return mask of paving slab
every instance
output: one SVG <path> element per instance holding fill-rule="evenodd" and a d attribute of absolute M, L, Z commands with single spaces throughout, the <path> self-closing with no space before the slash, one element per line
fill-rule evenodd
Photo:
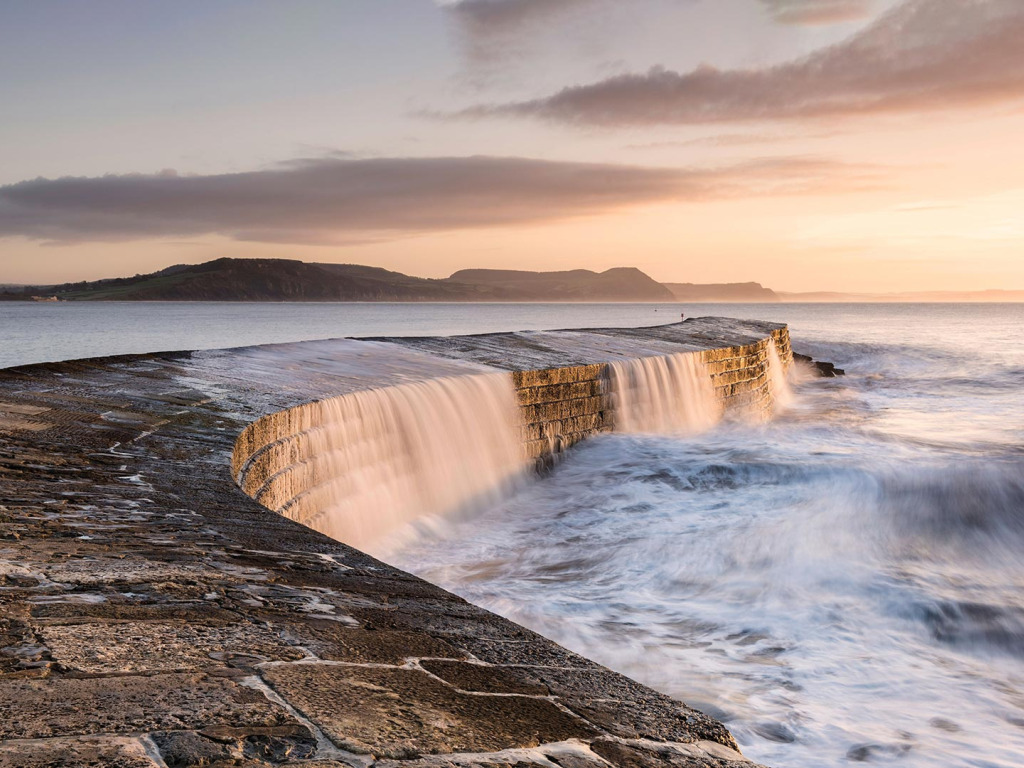
<path fill-rule="evenodd" d="M 382 757 L 409 758 L 431 753 L 486 752 L 594 736 L 597 732 L 581 719 L 575 718 L 547 699 L 513 695 L 470 695 L 443 684 L 420 670 L 311 664 L 279 666 L 263 671 L 267 682 L 328 734 L 337 745 Z"/>

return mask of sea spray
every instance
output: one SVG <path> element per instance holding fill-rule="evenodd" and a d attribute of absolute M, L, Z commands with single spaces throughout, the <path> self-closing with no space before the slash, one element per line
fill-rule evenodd
<path fill-rule="evenodd" d="M 517 410 L 510 378 L 503 374 L 443 378 L 356 393 L 322 402 L 323 423 L 302 433 L 310 471 L 296 485 L 294 498 L 280 511 L 315 529 L 355 547 L 372 549 L 412 525 L 493 503 L 524 474 L 526 465 L 516 428 Z"/>
<path fill-rule="evenodd" d="M 672 355 L 617 361 L 610 364 L 611 384 L 615 408 L 616 431 L 634 433 L 696 433 L 708 429 L 720 420 L 722 413 L 721 405 L 716 398 L 711 378 L 697 353 L 677 353 Z"/>
<path fill-rule="evenodd" d="M 773 408 L 784 407 L 793 401 L 793 392 L 788 380 L 786 369 L 782 362 L 774 338 L 769 338 L 767 348 L 767 356 L 768 364 L 767 368 L 772 397 Z"/>

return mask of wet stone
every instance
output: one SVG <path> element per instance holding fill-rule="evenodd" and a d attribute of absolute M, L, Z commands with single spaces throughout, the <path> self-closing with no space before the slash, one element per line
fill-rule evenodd
<path fill-rule="evenodd" d="M 304 725 L 294 724 L 274 727 L 254 727 L 242 728 L 227 726 L 215 726 L 207 728 L 200 732 L 199 736 L 221 744 L 233 746 L 235 751 L 247 758 L 264 760 L 277 763 L 293 759 L 306 759 L 314 756 L 317 750 L 316 738 Z"/>
<path fill-rule="evenodd" d="M 88 737 L 0 742 L 0 768 L 154 768 L 158 765 L 148 756 L 142 743 L 136 739 L 111 737 Z"/>
<path fill-rule="evenodd" d="M 159 603 L 116 602 L 117 598 L 126 599 L 118 594 L 102 602 L 93 604 L 64 602 L 33 603 L 30 607 L 30 615 L 36 625 L 51 623 L 65 623 L 73 620 L 82 623 L 92 620 L 107 622 L 160 622 L 187 621 L 208 626 L 229 624 L 238 621 L 238 615 L 208 603 L 191 602 Z"/>
<path fill-rule="evenodd" d="M 595 735 L 595 730 L 545 700 L 516 696 L 495 696 L 463 694 L 419 671 L 408 669 L 369 668 L 311 664 L 270 667 L 262 673 L 272 687 L 312 720 L 339 746 L 381 757 L 404 759 L 432 753 L 484 752 L 523 747 Z"/>
<path fill-rule="evenodd" d="M 78 559 L 55 565 L 45 566 L 44 573 L 49 580 L 59 583 L 93 586 L 111 584 L 179 583 L 185 585 L 207 582 L 217 582 L 227 578 L 241 580 L 239 576 L 200 565 L 165 563 L 139 559 Z"/>
<path fill-rule="evenodd" d="M 758 768 L 755 764 L 746 759 L 739 753 L 716 743 L 705 742 L 692 745 L 660 744 L 653 742 L 626 742 L 607 739 L 599 739 L 592 743 L 591 748 L 596 754 L 617 768 L 664 768 L 668 765 L 672 768 Z"/>
<path fill-rule="evenodd" d="M 294 724 L 294 720 L 282 709 L 268 700 L 259 692 L 222 678 L 179 673 L 159 675 L 76 679 L 51 677 L 44 680 L 0 680 L 0 739 L 42 738 L 51 736 L 195 729 L 220 724 L 267 726 Z"/>
<path fill-rule="evenodd" d="M 294 622 L 291 629 L 302 645 L 321 659 L 359 663 L 403 664 L 406 659 L 428 657 L 461 658 L 464 654 L 442 640 L 421 633 L 381 630 L 370 630 L 350 627 L 340 622 L 328 620 L 307 620 Z"/>
<path fill-rule="evenodd" d="M 480 660 L 490 664 L 509 665 L 532 665 L 548 667 L 586 669 L 602 669 L 599 665 L 579 655 L 538 636 L 535 640 L 502 640 L 475 636 L 468 632 L 456 638 L 452 638 L 451 642 Z"/>
<path fill-rule="evenodd" d="M 228 648 L 232 654 L 247 656 L 260 661 L 301 659 L 304 653 L 285 644 L 277 632 L 261 625 L 248 623 L 223 626 L 207 626 L 181 623 L 124 622 L 120 623 L 82 623 L 39 627 L 38 632 L 50 649 L 54 660 L 68 668 L 90 673 L 129 672 L 194 669 L 220 665 L 213 654 L 222 654 Z"/>
<path fill-rule="evenodd" d="M 665 695 L 656 692 L 622 675 L 601 668 L 581 670 L 529 667 L 509 669 L 519 679 L 527 683 L 543 685 L 572 711 L 616 736 L 629 739 L 640 738 L 684 743 L 704 740 L 717 742 L 736 749 L 736 741 L 720 722 Z"/>
<path fill-rule="evenodd" d="M 195 732 L 157 732 L 151 736 L 168 768 L 190 768 L 194 766 L 210 766 L 218 762 L 233 760 L 238 753 L 225 744 L 206 738 Z"/>
<path fill-rule="evenodd" d="M 546 686 L 522 681 L 500 667 L 437 659 L 427 659 L 419 662 L 421 667 L 458 689 L 465 691 L 491 693 L 512 693 L 537 696 L 547 696 L 551 693 Z"/>

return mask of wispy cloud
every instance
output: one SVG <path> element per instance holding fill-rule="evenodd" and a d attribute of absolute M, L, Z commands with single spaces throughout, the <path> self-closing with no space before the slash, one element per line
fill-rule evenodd
<path fill-rule="evenodd" d="M 481 35 L 493 35 L 519 31 L 537 21 L 547 21 L 568 11 L 598 4 L 602 0 L 438 0 L 440 5 L 471 32 Z M 774 21 L 785 24 L 810 25 L 830 24 L 868 18 L 878 0 L 759 0 Z M 640 6 L 644 4 L 657 7 L 651 0 L 633 0 L 633 5 Z"/>
<path fill-rule="evenodd" d="M 56 243 L 115 241 L 214 235 L 246 241 L 331 244 L 393 238 L 416 233 L 551 222 L 583 215 L 598 214 L 640 204 L 677 200 L 703 200 L 746 195 L 808 194 L 861 188 L 878 183 L 873 169 L 839 164 L 815 158 L 775 158 L 724 168 L 682 170 L 633 166 L 554 162 L 519 158 L 465 157 L 461 158 L 314 159 L 253 172 L 202 176 L 161 174 L 37 179 L 0 187 L 0 237 L 20 237 Z"/>
<path fill-rule="evenodd" d="M 645 73 L 618 76 L 588 85 L 569 87 L 550 96 L 529 101 L 472 107 L 458 114 L 463 117 L 509 116 L 530 117 L 576 125 L 624 126 L 777 120 L 944 109 L 1024 98 L 1024 3 L 1019 0 L 908 0 L 844 42 L 791 62 L 763 69 L 721 70 L 706 65 L 684 74 L 657 67 Z"/>
<path fill-rule="evenodd" d="M 852 21 L 867 18 L 871 13 L 875 4 L 873 0 L 758 0 L 764 5 L 771 16 L 777 23 L 799 25 L 824 25 Z"/>

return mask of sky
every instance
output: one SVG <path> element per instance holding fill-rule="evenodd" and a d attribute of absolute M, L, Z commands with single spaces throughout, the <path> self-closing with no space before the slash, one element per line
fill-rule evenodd
<path fill-rule="evenodd" d="M 635 266 L 664 282 L 759 282 L 780 291 L 1024 290 L 1024 0 L 241 0 L 3 0 L 0 4 L 0 283 L 50 283 L 129 275 L 228 256 L 369 264 L 432 278 L 470 267 L 538 270 Z"/>

